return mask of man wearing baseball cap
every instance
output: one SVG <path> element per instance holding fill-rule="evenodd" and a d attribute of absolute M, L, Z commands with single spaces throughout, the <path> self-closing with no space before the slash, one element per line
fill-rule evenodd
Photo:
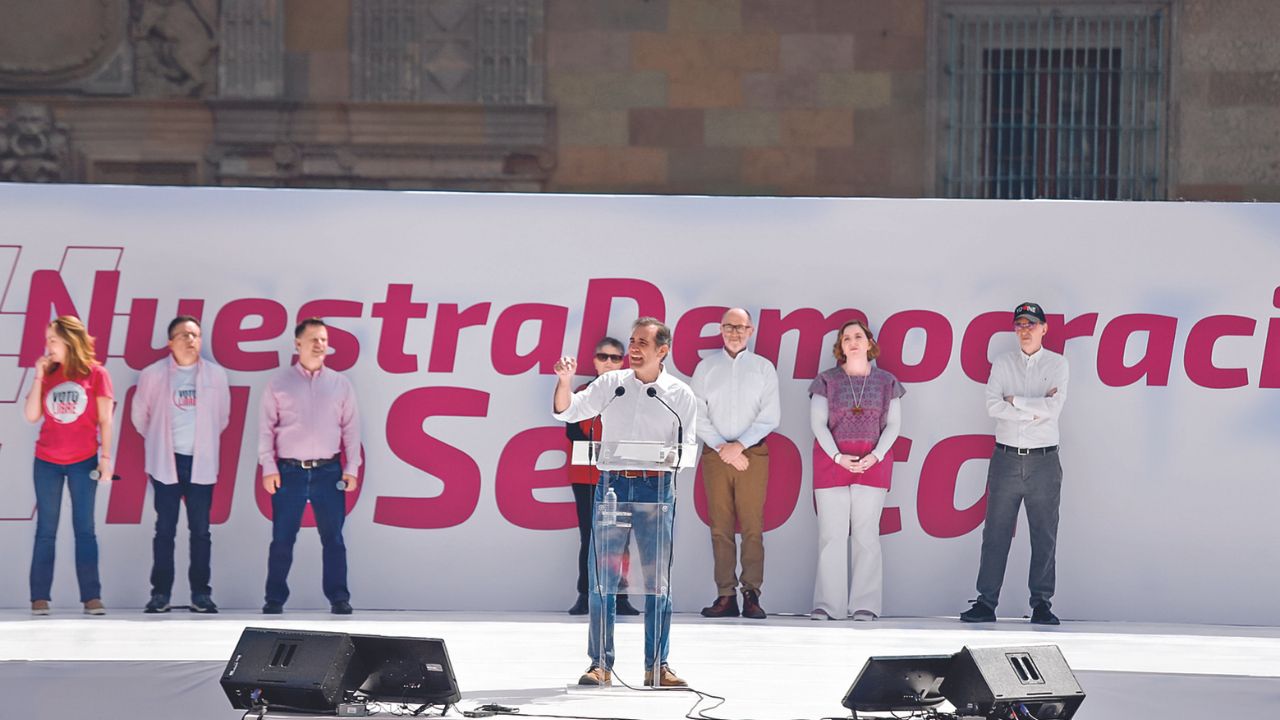
<path fill-rule="evenodd" d="M 1059 621 L 1050 608 L 1055 588 L 1055 560 L 1062 474 L 1059 453 L 1058 419 L 1066 399 L 1069 370 L 1066 358 L 1043 347 L 1043 339 L 1049 328 L 1043 308 L 1036 302 L 1023 302 L 1014 309 L 1013 324 L 1021 349 L 999 356 L 993 364 L 986 388 L 987 413 L 995 419 L 995 446 L 988 468 L 986 510 L 977 585 L 978 597 L 960 617 L 963 622 L 994 622 L 1008 557 L 1020 506 L 1025 503 L 1031 550 L 1029 583 L 1032 624 L 1057 625 Z"/>

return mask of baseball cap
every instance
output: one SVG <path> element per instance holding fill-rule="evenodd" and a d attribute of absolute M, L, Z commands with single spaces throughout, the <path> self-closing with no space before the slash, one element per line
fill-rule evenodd
<path fill-rule="evenodd" d="M 1037 303 L 1028 301 L 1020 304 L 1014 309 L 1014 318 L 1015 322 L 1021 318 L 1028 318 L 1040 323 L 1046 323 L 1046 317 L 1042 307 Z"/>

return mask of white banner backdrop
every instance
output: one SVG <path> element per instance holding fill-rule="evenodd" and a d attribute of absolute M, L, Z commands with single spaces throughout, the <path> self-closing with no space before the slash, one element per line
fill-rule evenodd
<path fill-rule="evenodd" d="M 162 355 L 166 322 L 181 309 L 203 318 L 205 353 L 227 367 L 237 400 L 214 511 L 214 597 L 225 607 L 256 608 L 261 602 L 271 524 L 255 475 L 259 393 L 271 372 L 291 360 L 293 323 L 302 315 L 330 318 L 334 367 L 348 368 L 361 404 L 366 473 L 345 529 L 356 608 L 563 610 L 573 601 L 577 534 L 564 473 L 563 426 L 550 419 L 551 362 L 608 334 L 625 339 L 638 312 L 663 318 L 676 329 L 670 370 L 687 380 L 700 356 L 718 348 L 717 322 L 724 306 L 743 305 L 755 315 L 755 351 L 778 361 L 784 419 L 771 444 L 772 460 L 763 605 L 772 612 L 809 611 L 816 554 L 806 387 L 815 373 L 830 366 L 834 328 L 851 313 L 865 313 L 885 349 L 881 364 L 904 380 L 903 433 L 883 525 L 886 615 L 955 615 L 973 598 L 991 422 L 982 405 L 988 358 L 1016 348 L 1009 311 L 1021 300 L 1037 300 L 1051 312 L 1050 348 L 1065 349 L 1073 374 L 1062 420 L 1064 480 L 1055 608 L 1066 618 L 1278 624 L 1280 572 L 1267 553 L 1276 547 L 1280 421 L 1280 208 L 1274 205 L 489 195 L 0 185 L 0 543 L 0 606 L 24 607 L 34 526 L 31 460 L 36 428 L 24 422 L 21 409 L 45 321 L 56 311 L 78 313 L 107 348 L 117 395 L 119 482 L 99 490 L 97 511 L 104 598 L 110 608 L 138 608 L 147 600 L 153 514 L 125 404 L 140 369 Z M 693 612 L 714 599 L 709 532 L 699 513 L 693 471 L 679 477 L 674 596 L 676 611 Z M 303 530 L 291 578 L 293 608 L 321 607 L 319 540 Z M 1027 541 L 1022 527 L 1009 563 L 1001 615 L 1026 612 Z M 76 604 L 69 517 L 63 512 L 54 606 Z M 184 524 L 179 530 L 176 601 L 186 601 Z"/>

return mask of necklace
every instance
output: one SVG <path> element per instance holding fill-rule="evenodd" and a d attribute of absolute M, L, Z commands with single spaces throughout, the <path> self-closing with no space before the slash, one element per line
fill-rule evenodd
<path fill-rule="evenodd" d="M 867 375 L 863 376 L 861 387 L 859 392 L 855 393 L 853 384 L 850 376 L 846 372 L 846 379 L 849 385 L 850 392 L 854 399 L 853 413 L 859 415 L 863 413 L 862 401 L 865 395 L 867 381 L 870 375 L 870 370 Z"/>

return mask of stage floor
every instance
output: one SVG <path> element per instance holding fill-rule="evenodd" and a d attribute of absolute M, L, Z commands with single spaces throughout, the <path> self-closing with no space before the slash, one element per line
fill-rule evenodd
<path fill-rule="evenodd" d="M 112 610 L 106 617 L 89 618 L 67 608 L 47 618 L 33 618 L 24 611 L 0 610 L 0 689 L 4 718 L 163 718 L 230 720 L 240 717 L 223 696 L 217 680 L 244 626 L 436 637 L 445 639 L 463 695 L 460 710 L 492 702 L 520 708 L 520 716 L 545 715 L 653 719 L 681 718 L 700 700 L 694 692 L 576 688 L 576 679 L 588 666 L 585 619 L 550 613 L 360 612 L 347 618 L 302 611 L 271 618 L 245 611 L 198 617 L 185 612 L 149 616 L 137 611 Z M 1206 718 L 1280 716 L 1280 628 L 1072 622 L 1054 628 L 1030 626 L 1025 620 L 1009 619 L 990 625 L 964 625 L 952 618 L 891 618 L 872 623 L 813 622 L 804 617 L 772 616 L 767 621 L 715 620 L 677 613 L 673 621 L 670 663 L 694 689 L 726 698 L 718 708 L 706 700 L 699 706 L 709 717 L 772 719 L 848 717 L 839 702 L 867 656 L 952 653 L 964 646 L 1058 644 L 1088 696 L 1076 717 L 1082 720 L 1186 720 Z M 620 619 L 616 635 L 618 677 L 633 685 L 642 681 L 642 618 Z"/>

